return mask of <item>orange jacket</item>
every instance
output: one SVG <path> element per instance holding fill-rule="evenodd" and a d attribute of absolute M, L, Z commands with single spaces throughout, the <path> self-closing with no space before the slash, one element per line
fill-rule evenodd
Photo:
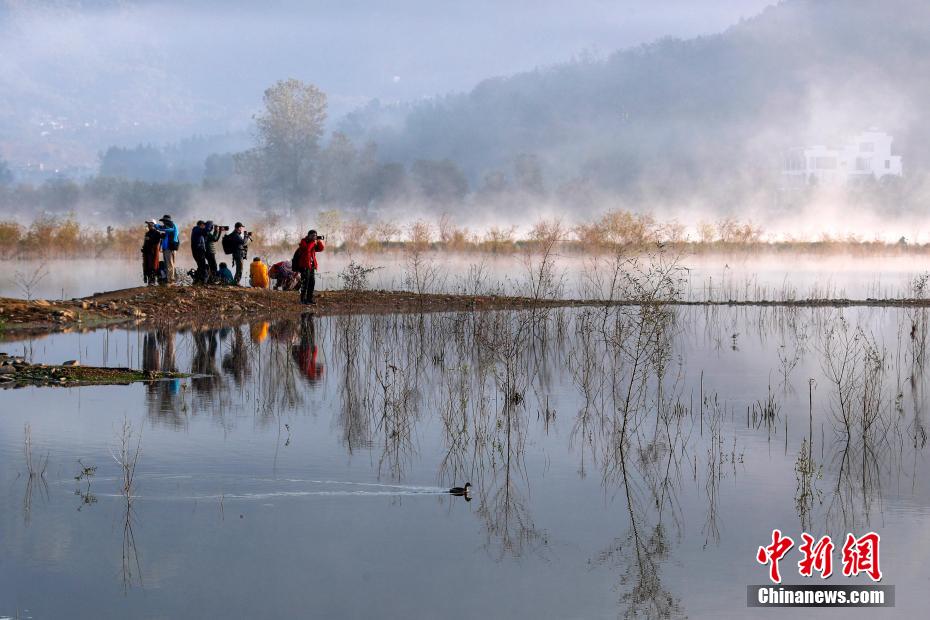
<path fill-rule="evenodd" d="M 269 282 L 268 267 L 262 261 L 253 261 L 250 265 L 250 283 L 252 287 L 263 288 L 268 288 Z"/>

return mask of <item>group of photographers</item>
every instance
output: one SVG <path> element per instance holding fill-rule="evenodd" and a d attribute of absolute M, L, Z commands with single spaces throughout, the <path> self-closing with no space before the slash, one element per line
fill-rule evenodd
<path fill-rule="evenodd" d="M 192 255 L 197 267 L 189 272 L 194 284 L 219 284 L 240 285 L 252 235 L 241 222 L 236 222 L 233 228 L 217 225 L 211 220 L 200 221 L 192 228 L 190 240 Z M 269 277 L 268 267 L 256 256 L 250 270 L 251 286 L 268 287 L 271 279 L 275 280 L 275 289 L 293 290 L 299 286 L 301 303 L 314 305 L 315 273 L 319 266 L 316 253 L 325 250 L 324 237 L 311 229 L 301 241 L 291 261 L 281 261 L 273 266 Z M 176 279 L 175 260 L 180 241 L 179 230 L 169 214 L 158 220 L 148 220 L 142 248 L 144 281 L 147 285 L 175 283 Z M 231 256 L 234 272 L 223 262 L 217 263 L 217 241 L 221 244 L 223 252 Z"/>
<path fill-rule="evenodd" d="M 214 224 L 212 220 L 199 220 L 191 232 L 191 248 L 193 257 L 197 266 L 193 279 L 195 283 L 207 284 L 216 281 L 224 267 L 228 270 L 225 263 L 217 264 L 216 251 L 216 242 L 221 242 L 224 253 L 231 255 L 235 272 L 231 282 L 224 282 L 237 285 L 241 282 L 243 271 L 243 262 L 247 256 L 248 245 L 252 238 L 252 233 L 246 231 L 244 225 L 237 221 L 231 233 L 229 227 Z"/>

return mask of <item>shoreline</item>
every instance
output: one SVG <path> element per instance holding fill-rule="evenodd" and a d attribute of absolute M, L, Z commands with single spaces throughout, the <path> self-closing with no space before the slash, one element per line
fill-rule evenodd
<path fill-rule="evenodd" d="M 575 300 L 538 300 L 522 297 L 482 295 L 422 294 L 400 291 L 319 291 L 316 296 L 317 305 L 300 305 L 298 292 L 227 286 L 151 286 L 108 291 L 81 298 L 59 301 L 0 298 L 0 341 L 65 331 L 88 330 L 126 325 L 178 329 L 197 326 L 221 326 L 312 314 L 317 316 L 499 310 L 565 307 L 591 304 Z"/>
<path fill-rule="evenodd" d="M 440 294 L 422 294 L 400 291 L 322 291 L 317 294 L 317 305 L 300 305 L 297 292 L 227 286 L 153 286 L 115 290 L 66 301 L 31 300 L 0 298 L 0 341 L 65 331 L 88 330 L 126 325 L 156 328 L 180 329 L 197 326 L 220 326 L 312 314 L 316 316 L 542 309 L 549 308 L 647 305 L 653 303 L 635 300 L 538 299 L 509 296 Z M 919 308 L 930 307 L 930 298 L 865 299 L 835 298 L 743 301 L 730 300 L 708 301 L 661 301 L 656 303 L 670 306 L 815 308 L 822 307 L 866 307 Z"/>

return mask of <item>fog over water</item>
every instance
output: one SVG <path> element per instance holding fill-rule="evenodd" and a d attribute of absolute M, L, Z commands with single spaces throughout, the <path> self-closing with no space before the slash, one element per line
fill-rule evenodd
<path fill-rule="evenodd" d="M 273 219 L 275 226 L 318 220 L 325 211 L 407 225 L 417 218 L 450 214 L 461 226 L 525 226 L 538 218 L 560 216 L 571 226 L 620 208 L 680 222 L 693 240 L 702 224 L 728 217 L 760 224 L 766 240 L 858 237 L 868 240 L 927 242 L 925 211 L 930 185 L 930 129 L 923 112 L 930 97 L 930 14 L 925 3 L 914 0 L 846 2 L 823 0 L 663 2 L 585 0 L 581 3 L 469 2 L 328 3 L 281 0 L 270 4 L 166 1 L 7 2 L 0 13 L 0 153 L 11 173 L 0 172 L 0 198 L 8 216 L 27 225 L 38 215 L 75 216 L 89 227 L 133 223 L 167 210 L 183 221 L 212 217 L 251 221 Z M 235 157 L 255 146 L 264 90 L 290 77 L 327 95 L 326 114 L 304 156 L 277 157 L 283 168 L 263 178 Z M 845 161 L 807 156 L 810 174 L 785 175 L 790 154 L 816 147 L 839 149 L 851 144 L 867 149 Z M 863 132 L 873 131 L 890 139 L 889 153 L 878 152 Z"/>
<path fill-rule="evenodd" d="M 930 262 L 919 256 L 853 257 L 844 255 L 824 256 L 797 256 L 787 261 L 783 254 L 762 254 L 753 255 L 701 255 L 682 258 L 681 284 L 682 300 L 741 301 L 842 298 L 855 299 L 888 299 L 914 297 L 914 282 L 930 270 Z M 141 268 L 134 259 L 77 259 L 47 261 L 37 260 L 0 261 L 0 296 L 22 298 L 27 296 L 22 283 L 24 278 L 41 276 L 30 288 L 32 298 L 65 299 L 88 296 L 100 292 L 142 285 Z M 429 268 L 435 272 L 427 292 L 527 295 L 530 284 L 526 257 L 520 254 L 505 256 L 439 253 L 428 258 Z M 339 276 L 350 262 L 377 268 L 367 278 L 369 288 L 381 290 L 412 290 L 410 263 L 402 253 L 374 254 L 341 252 L 321 256 L 318 286 L 320 290 L 342 289 L 343 283 Z M 604 257 L 568 255 L 556 257 L 554 271 L 558 286 L 557 296 L 568 299 L 601 298 L 606 292 L 592 280 L 595 273 L 609 271 L 609 260 Z M 195 265 L 183 256 L 178 262 L 184 272 Z M 262 256 L 267 261 L 286 260 L 284 254 Z"/>

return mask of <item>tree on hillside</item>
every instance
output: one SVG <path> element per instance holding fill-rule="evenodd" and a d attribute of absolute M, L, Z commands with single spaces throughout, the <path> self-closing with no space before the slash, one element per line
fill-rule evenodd
<path fill-rule="evenodd" d="M 342 127 L 357 143 L 373 139 L 391 160 L 409 166 L 418 159 L 451 159 L 489 197 L 502 190 L 496 171 L 505 171 L 514 191 L 532 194 L 556 190 L 565 179 L 582 178 L 596 191 L 650 207 L 658 199 L 682 204 L 698 197 L 706 204 L 757 202 L 760 195 L 778 193 L 783 154 L 795 147 L 826 142 L 841 143 L 872 125 L 895 136 L 894 151 L 906 160 L 906 177 L 930 177 L 930 124 L 908 111 L 923 109 L 930 96 L 930 3 L 913 0 L 785 0 L 719 34 L 684 40 L 666 38 L 589 62 L 572 62 L 485 81 L 468 92 L 413 103 L 404 108 L 373 104 L 353 114 Z M 907 205 L 920 209 L 922 191 L 908 192 Z M 521 155 L 537 153 L 539 160 Z"/>
<path fill-rule="evenodd" d="M 292 206 L 308 198 L 315 189 L 320 147 L 319 142 L 322 135 L 327 114 L 327 97 L 317 86 L 294 79 L 281 80 L 264 92 L 264 111 L 254 117 L 256 124 L 256 147 L 237 156 L 237 170 L 253 178 L 266 199 L 279 199 Z"/>

